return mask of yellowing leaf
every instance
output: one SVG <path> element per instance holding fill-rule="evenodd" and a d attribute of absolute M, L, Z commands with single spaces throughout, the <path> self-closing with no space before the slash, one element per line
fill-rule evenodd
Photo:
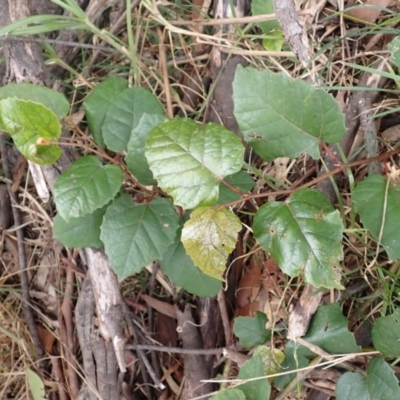
<path fill-rule="evenodd" d="M 241 223 L 238 217 L 233 214 L 230 210 L 205 207 L 201 207 L 192 212 L 190 220 L 186 222 L 182 231 L 182 235 L 181 239 L 187 253 L 191 258 L 195 265 L 201 269 L 206 274 L 215 278 L 220 279 L 225 269 L 227 259 L 229 255 L 235 247 L 237 238 L 237 233 L 241 228 Z"/>

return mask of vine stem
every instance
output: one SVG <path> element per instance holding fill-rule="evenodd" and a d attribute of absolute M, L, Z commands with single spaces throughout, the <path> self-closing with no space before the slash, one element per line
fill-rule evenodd
<path fill-rule="evenodd" d="M 341 172 L 345 169 L 367 164 L 372 162 L 385 160 L 396 154 L 400 153 L 400 146 L 398 148 L 389 152 L 373 157 L 366 159 L 343 164 L 316 178 L 307 183 L 300 186 L 289 189 L 277 191 L 272 191 L 256 194 L 248 194 L 239 200 L 224 204 L 224 207 L 230 207 L 245 201 L 257 198 L 262 198 L 271 196 L 275 196 L 290 195 L 296 190 L 307 188 L 311 187 L 324 180 L 336 174 Z"/>

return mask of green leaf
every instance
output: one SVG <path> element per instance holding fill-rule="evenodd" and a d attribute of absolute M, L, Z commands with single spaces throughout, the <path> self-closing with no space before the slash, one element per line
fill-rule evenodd
<path fill-rule="evenodd" d="M 145 153 L 151 169 L 161 188 L 174 198 L 174 204 L 179 205 L 185 209 L 191 209 L 196 207 L 214 204 L 217 200 L 219 195 L 219 185 L 223 178 L 239 171 L 243 163 L 244 148 L 239 138 L 232 132 L 219 125 L 211 123 L 202 126 L 190 119 L 175 119 L 163 123 L 154 128 L 149 134 L 145 147 Z"/>
<path fill-rule="evenodd" d="M 284 353 L 285 358 L 281 365 L 281 372 L 285 372 L 287 373 L 287 374 L 279 376 L 274 379 L 274 386 L 278 388 L 284 388 L 290 381 L 296 377 L 296 371 L 307 366 L 309 362 L 309 358 L 311 358 L 315 355 L 307 348 L 299 345 L 293 341 L 289 341 L 286 346 Z M 288 373 L 290 371 L 295 371 L 292 373 Z"/>
<path fill-rule="evenodd" d="M 254 235 L 264 250 L 270 252 L 272 257 L 286 274 L 293 277 L 304 274 L 305 280 L 316 287 L 336 288 L 342 289 L 340 281 L 339 263 L 343 256 L 342 249 L 342 233 L 343 227 L 339 212 L 333 208 L 328 199 L 319 191 L 312 189 L 302 189 L 297 191 L 288 199 L 284 202 L 269 202 L 260 207 L 254 218 L 253 227 Z"/>
<path fill-rule="evenodd" d="M 372 330 L 372 340 L 375 348 L 386 357 L 391 358 L 395 358 L 400 357 L 400 309 L 396 309 L 392 315 L 379 318 L 375 323 Z"/>
<path fill-rule="evenodd" d="M 54 238 L 67 247 L 76 248 L 92 247 L 97 248 L 101 248 L 104 246 L 100 239 L 100 227 L 107 207 L 95 210 L 92 214 L 87 214 L 81 217 L 71 219 L 67 223 L 59 214 L 54 218 L 53 225 L 53 234 Z"/>
<path fill-rule="evenodd" d="M 337 383 L 335 392 L 337 400 L 354 400 L 355 397 L 358 400 L 391 400 L 400 398 L 400 391 L 398 379 L 396 377 L 393 370 L 383 359 L 377 358 L 373 358 L 369 363 L 366 377 L 357 373 L 348 372 L 343 375 L 342 376 Z"/>
<path fill-rule="evenodd" d="M 262 41 L 263 46 L 266 50 L 273 51 L 281 51 L 284 42 L 284 38 L 283 34 L 281 30 L 277 30 L 268 34 L 268 37 L 264 38 Z"/>
<path fill-rule="evenodd" d="M 315 158 L 319 157 L 319 147 L 320 141 L 335 143 L 341 140 L 345 133 L 344 115 L 340 110 L 339 103 L 329 94 L 323 90 L 312 86 L 300 80 L 293 80 L 283 73 L 273 73 L 268 70 L 258 71 L 252 68 L 244 68 L 239 65 L 237 69 L 233 85 L 234 114 L 244 138 L 264 160 L 270 161 L 278 157 L 296 157 L 305 152 Z"/>
<path fill-rule="evenodd" d="M 210 400 L 246 400 L 244 393 L 240 390 L 236 389 L 230 389 L 221 392 L 211 397 Z"/>
<path fill-rule="evenodd" d="M 26 375 L 30 391 L 31 391 L 33 399 L 36 400 L 46 400 L 45 389 L 45 388 L 44 384 L 39 376 L 34 371 L 27 367 L 26 371 Z"/>
<path fill-rule="evenodd" d="M 332 304 L 319 307 L 317 313 L 314 315 L 307 333 L 304 337 L 305 340 L 320 347 L 331 354 L 342 354 L 362 351 L 361 347 L 356 344 L 355 338 L 353 333 L 349 332 L 347 327 L 348 323 L 347 319 L 342 313 L 340 306 L 337 302 Z"/>
<path fill-rule="evenodd" d="M 110 105 L 106 114 L 102 127 L 103 138 L 106 145 L 109 149 L 118 152 L 125 151 L 133 129 L 137 126 L 141 117 L 145 112 L 149 114 L 163 114 L 163 109 L 157 98 L 148 90 L 141 87 L 135 86 L 124 90 L 117 94 Z"/>
<path fill-rule="evenodd" d="M 137 126 L 132 131 L 127 148 L 127 155 L 125 158 L 128 168 L 140 183 L 144 185 L 156 185 L 157 183 L 154 179 L 152 173 L 149 168 L 147 160 L 144 153 L 145 143 L 149 132 L 160 123 L 166 120 L 166 116 L 161 114 L 150 114 L 144 113 L 141 117 Z"/>
<path fill-rule="evenodd" d="M 105 246 L 105 250 L 111 266 L 119 279 L 122 280 L 131 275 L 138 272 L 155 259 L 162 259 L 164 253 L 174 241 L 179 224 L 179 219 L 171 202 L 164 198 L 158 198 L 149 203 L 134 204 L 129 195 L 122 195 L 109 206 L 105 215 L 101 229 L 101 239 Z"/>
<path fill-rule="evenodd" d="M 84 100 L 83 104 L 88 124 L 91 132 L 96 143 L 104 147 L 104 141 L 102 133 L 102 127 L 108 110 L 120 92 L 128 88 L 128 81 L 117 76 L 113 76 L 105 80 L 93 89 L 89 96 Z"/>
<path fill-rule="evenodd" d="M 400 226 L 400 186 L 391 184 L 382 175 L 371 175 L 359 183 L 354 190 L 353 201 L 356 212 L 359 213 L 361 221 L 365 228 L 369 230 L 377 241 L 381 235 L 381 243 L 391 260 L 396 260 L 400 258 L 400 238 L 399 234 Z M 382 231 L 382 223 L 384 225 Z"/>
<path fill-rule="evenodd" d="M 391 53 L 391 60 L 399 69 L 400 67 L 400 36 L 396 36 L 388 45 L 388 49 Z"/>
<path fill-rule="evenodd" d="M 196 266 L 200 268 L 205 274 L 215 278 L 220 279 L 226 268 L 226 262 L 229 255 L 236 246 L 237 234 L 241 229 L 241 223 L 238 217 L 232 213 L 229 209 L 220 209 L 208 207 L 200 207 L 191 213 L 190 220 L 186 222 L 182 231 L 182 243 L 187 253 L 191 258 Z"/>
<path fill-rule="evenodd" d="M 276 374 L 280 371 L 282 362 L 284 361 L 285 357 L 284 353 L 280 350 L 275 348 L 271 349 L 270 347 L 264 345 L 260 345 L 254 350 L 254 355 L 260 355 L 265 375 L 272 375 Z"/>
<path fill-rule="evenodd" d="M 270 396 L 271 387 L 267 379 L 252 380 L 239 386 L 236 388 L 242 390 L 245 395 L 246 400 L 268 400 Z M 252 379 L 265 376 L 262 361 L 260 355 L 255 355 L 249 360 L 241 367 L 238 375 L 238 379 Z"/>
<path fill-rule="evenodd" d="M 54 187 L 54 199 L 58 212 L 63 219 L 67 222 L 72 218 L 82 217 L 86 214 L 91 214 L 97 209 L 102 207 L 108 203 L 114 198 L 120 189 L 123 181 L 123 173 L 120 167 L 113 165 L 109 165 L 103 166 L 100 161 L 96 156 L 84 156 L 74 161 L 68 169 L 61 174 Z"/>
<path fill-rule="evenodd" d="M 272 0 L 253 0 L 251 3 L 251 7 L 252 15 L 257 16 L 255 15 L 274 14 L 276 9 L 274 8 Z M 279 23 L 276 19 L 272 20 L 260 22 L 256 23 L 264 32 L 264 33 L 268 34 L 272 31 L 281 29 Z"/>
<path fill-rule="evenodd" d="M 14 83 L 8 83 L 8 84 L 0 88 L 0 100 L 5 99 L 10 97 L 42 104 L 45 107 L 51 110 L 60 120 L 69 113 L 69 103 L 64 94 L 58 92 L 43 86 L 36 85 L 31 83 L 22 83 L 18 84 Z"/>
<path fill-rule="evenodd" d="M 56 142 L 61 134 L 61 128 L 60 123 L 57 117 L 51 110 L 40 104 L 28 101 L 12 98 L 0 100 L 0 129 L 10 134 L 13 139 L 15 145 L 21 153 L 29 160 L 39 164 L 52 164 L 58 160 L 62 153 L 61 149 L 56 145 L 49 143 Z"/>
<path fill-rule="evenodd" d="M 222 286 L 222 282 L 218 279 L 213 278 L 203 273 L 200 269 L 196 267 L 191 259 L 186 253 L 181 240 L 181 228 L 179 228 L 174 242 L 164 254 L 160 264 L 164 272 L 176 286 L 181 287 L 189 293 L 202 297 L 212 297 L 217 295 Z"/>
<path fill-rule="evenodd" d="M 234 333 L 239 339 L 244 348 L 248 349 L 258 345 L 264 344 L 270 339 L 271 335 L 271 331 L 265 328 L 267 321 L 267 316 L 263 313 L 259 311 L 256 311 L 256 318 L 246 317 L 239 317 L 235 318 L 233 329 Z"/>
<path fill-rule="evenodd" d="M 232 175 L 228 176 L 223 180 L 227 183 L 246 193 L 251 191 L 255 185 L 254 181 L 249 174 L 244 171 L 240 171 Z M 226 204 L 235 201 L 239 200 L 242 196 L 221 183 L 219 189 L 219 196 L 218 200 L 216 204 Z"/>

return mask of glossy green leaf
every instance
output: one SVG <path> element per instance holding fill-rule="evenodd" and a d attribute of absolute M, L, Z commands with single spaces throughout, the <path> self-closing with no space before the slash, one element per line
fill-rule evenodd
<path fill-rule="evenodd" d="M 186 222 L 182 231 L 182 235 L 181 239 L 186 252 L 191 258 L 195 265 L 201 269 L 206 274 L 215 278 L 220 279 L 225 270 L 228 256 L 236 246 L 237 234 L 241 229 L 241 223 L 238 217 L 232 213 L 229 209 L 220 209 L 208 207 L 200 207 L 193 211 L 190 217 L 190 220 Z"/>
<path fill-rule="evenodd" d="M 245 68 L 238 66 L 233 84 L 234 114 L 244 138 L 264 160 L 270 161 L 278 157 L 296 157 L 305 152 L 316 159 L 320 156 L 319 149 L 320 141 L 335 143 L 341 140 L 345 133 L 344 116 L 340 109 L 339 104 L 332 96 L 323 90 L 312 86 L 299 79 L 293 80 L 283 73 L 274 73 L 268 70 L 259 71 L 252 68 Z"/>
<path fill-rule="evenodd" d="M 76 248 L 92 247 L 97 248 L 102 248 L 103 244 L 100 239 L 100 228 L 107 207 L 102 207 L 101 209 L 97 209 L 91 214 L 87 214 L 81 217 L 71 219 L 67 223 L 59 214 L 54 218 L 53 225 L 53 234 L 54 238 L 67 247 Z"/>
<path fill-rule="evenodd" d="M 185 209 L 191 209 L 196 207 L 214 204 L 218 200 L 219 192 L 219 185 L 222 179 L 239 171 L 243 163 L 244 148 L 239 138 L 232 132 L 217 124 L 211 123 L 204 125 L 200 125 L 190 119 L 174 119 L 159 125 L 150 132 L 145 147 L 145 153 L 151 169 L 161 188 L 174 198 L 174 204 L 179 205 Z"/>
<path fill-rule="evenodd" d="M 396 68 L 400 68 L 400 36 L 396 36 L 388 45 L 388 49 L 391 53 L 391 61 L 398 67 Z"/>
<path fill-rule="evenodd" d="M 306 281 L 316 287 L 337 288 L 341 290 L 339 264 L 343 256 L 342 249 L 342 232 L 343 228 L 340 213 L 334 209 L 328 199 L 319 191 L 312 189 L 302 189 L 297 191 L 288 199 L 284 202 L 269 202 L 260 207 L 254 218 L 253 227 L 254 234 L 263 249 L 269 252 L 283 272 L 293 277 L 303 274 Z"/>
<path fill-rule="evenodd" d="M 234 323 L 233 329 L 234 333 L 239 339 L 244 348 L 248 349 L 258 345 L 264 344 L 270 339 L 271 335 L 271 331 L 266 329 L 267 317 L 265 314 L 259 311 L 256 311 L 256 318 L 246 317 L 239 317 L 235 318 Z"/>
<path fill-rule="evenodd" d="M 150 114 L 144 113 L 141 117 L 137 126 L 132 131 L 127 148 L 127 155 L 125 158 L 128 168 L 140 183 L 144 185 L 156 185 L 157 183 L 154 179 L 151 171 L 149 168 L 147 160 L 144 153 L 145 143 L 149 132 L 160 123 L 166 120 L 166 116 L 161 114 Z"/>
<path fill-rule="evenodd" d="M 345 316 L 344 316 L 338 303 L 335 303 L 319 307 L 311 322 L 310 326 L 304 338 L 305 340 L 318 346 L 331 354 L 342 354 L 362 351 L 361 347 L 356 344 L 355 338 L 353 333 L 349 332 L 347 327 L 348 322 Z"/>
<path fill-rule="evenodd" d="M 377 241 L 381 237 L 380 244 L 383 246 L 391 260 L 396 260 L 400 258 L 400 185 L 395 185 L 389 182 L 381 175 L 371 175 L 359 183 L 354 190 L 353 201 L 356 212 L 359 213 L 361 221 L 365 228 L 369 230 Z"/>
<path fill-rule="evenodd" d="M 149 203 L 134 203 L 129 195 L 122 195 L 109 206 L 105 215 L 101 229 L 101 239 L 105 246 L 105 250 L 111 266 L 119 279 L 122 280 L 131 275 L 138 272 L 151 262 L 157 259 L 162 259 L 164 253 L 174 241 L 179 224 L 179 218 L 175 211 L 173 204 L 168 199 L 162 198 L 156 199 Z"/>
<path fill-rule="evenodd" d="M 33 370 L 27 367 L 26 371 L 26 375 L 30 391 L 34 400 L 46 400 L 46 396 L 44 383 L 43 382 L 39 376 Z"/>
<path fill-rule="evenodd" d="M 245 394 L 246 400 L 268 400 L 270 396 L 271 387 L 267 379 L 260 379 L 258 380 L 253 380 L 240 385 L 236 388 L 241 390 Z M 257 377 L 261 377 L 265 376 L 262 361 L 260 355 L 255 355 L 249 360 L 241 367 L 238 375 L 238 379 L 253 379 Z"/>
<path fill-rule="evenodd" d="M 235 389 L 228 389 L 230 390 L 225 390 L 211 397 L 210 400 L 246 400 L 244 394 L 241 390 Z"/>
<path fill-rule="evenodd" d="M 118 76 L 113 76 L 106 79 L 93 89 L 89 96 L 84 100 L 83 104 L 88 124 L 95 141 L 99 145 L 104 146 L 104 141 L 102 133 L 102 127 L 108 110 L 113 103 L 115 99 L 119 94 L 119 93 L 128 88 L 128 81 Z"/>
<path fill-rule="evenodd" d="M 83 217 L 86 214 L 91 214 L 97 209 L 102 207 L 108 203 L 114 198 L 120 189 L 123 181 L 123 173 L 120 167 L 113 165 L 102 165 L 99 159 L 95 156 L 84 156 L 74 161 L 68 169 L 61 174 L 54 187 L 54 199 L 59 214 L 65 221 L 69 222 L 71 218 Z"/>
<path fill-rule="evenodd" d="M 257 16 L 255 15 L 275 14 L 275 9 L 272 0 L 253 0 L 251 3 L 251 7 L 252 15 Z M 275 20 L 264 21 L 262 22 L 258 22 L 257 25 L 267 34 L 271 33 L 271 31 L 280 30 L 280 26 L 279 22 L 275 19 Z"/>
<path fill-rule="evenodd" d="M 347 372 L 338 380 L 335 392 L 337 400 L 354 400 L 355 398 L 358 400 L 392 400 L 400 398 L 400 389 L 398 380 L 395 375 L 393 370 L 383 359 L 377 358 L 373 358 L 369 363 L 366 377 L 358 373 Z"/>
<path fill-rule="evenodd" d="M 61 93 L 43 86 L 36 85 L 31 83 L 8 83 L 8 84 L 0 88 L 0 100 L 12 97 L 22 100 L 30 101 L 41 104 L 52 111 L 60 120 L 69 113 L 69 103 L 64 94 Z"/>
<path fill-rule="evenodd" d="M 284 353 L 280 350 L 276 348 L 271 348 L 265 345 L 259 345 L 255 350 L 253 354 L 261 357 L 263 368 L 265 375 L 272 375 L 276 374 L 280 371 L 282 362 L 284 361 L 285 357 Z"/>
<path fill-rule="evenodd" d="M 255 185 L 254 181 L 249 174 L 244 171 L 239 171 L 233 175 L 227 176 L 224 181 L 245 193 L 247 193 L 251 191 Z M 216 204 L 226 204 L 241 199 L 242 196 L 226 186 L 221 182 L 219 189 L 219 196 L 218 200 Z"/>
<path fill-rule="evenodd" d="M 186 252 L 181 241 L 181 227 L 178 231 L 174 242 L 164 254 L 160 264 L 163 271 L 175 285 L 182 288 L 189 293 L 202 297 L 212 297 L 217 295 L 222 286 L 222 282 L 218 279 L 213 278 L 207 275 L 195 266 L 193 262 Z"/>
<path fill-rule="evenodd" d="M 375 348 L 386 357 L 391 358 L 395 358 L 400 357 L 400 309 L 396 309 L 392 315 L 379 318 L 375 323 L 372 330 L 372 340 Z"/>
<path fill-rule="evenodd" d="M 102 125 L 102 131 L 104 142 L 109 149 L 118 152 L 125 151 L 132 132 L 139 122 L 141 117 L 144 113 L 153 114 L 163 114 L 163 109 L 157 98 L 148 90 L 141 87 L 133 87 L 123 90 L 114 97 L 112 102 L 109 106 Z"/>
<path fill-rule="evenodd" d="M 53 164 L 58 160 L 62 153 L 61 149 L 55 144 L 50 143 L 56 143 L 61 134 L 61 125 L 56 115 L 49 109 L 41 104 L 14 98 L 0 99 L 0 129 L 10 134 L 13 139 L 15 145 L 24 157 L 38 164 Z"/>
<path fill-rule="evenodd" d="M 267 38 L 264 38 L 262 41 L 263 46 L 266 50 L 271 51 L 281 51 L 284 43 L 284 39 L 283 32 L 280 30 L 276 30 L 276 31 L 269 33 Z"/>

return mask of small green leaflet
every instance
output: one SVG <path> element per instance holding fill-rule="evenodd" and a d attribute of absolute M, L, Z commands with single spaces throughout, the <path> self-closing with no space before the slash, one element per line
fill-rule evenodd
<path fill-rule="evenodd" d="M 61 149 L 55 143 L 61 135 L 61 125 L 56 115 L 49 109 L 41 104 L 14 98 L 0 99 L 0 129 L 10 134 L 13 139 L 15 145 L 24 157 L 38 164 L 53 164 L 58 160 L 62 153 Z"/>
<path fill-rule="evenodd" d="M 256 318 L 246 317 L 235 317 L 234 323 L 233 330 L 235 334 L 239 339 L 244 348 L 248 349 L 253 347 L 259 345 L 266 343 L 271 337 L 271 331 L 265 328 L 267 321 L 267 316 L 263 313 L 259 311 L 256 311 Z"/>
<path fill-rule="evenodd" d="M 253 356 L 257 355 L 261 357 L 264 373 L 267 376 L 276 374 L 280 371 L 282 362 L 284 361 L 285 357 L 284 353 L 280 350 L 276 348 L 271 348 L 265 345 L 260 345 L 254 350 Z"/>
<path fill-rule="evenodd" d="M 120 189 L 123 181 L 123 173 L 120 167 L 113 165 L 109 165 L 103 166 L 100 161 L 96 156 L 84 156 L 74 161 L 68 169 L 61 174 L 54 187 L 54 199 L 58 211 L 62 218 L 67 222 L 72 218 L 82 217 L 86 214 L 91 214 L 97 209 L 102 207 L 108 203 L 114 198 Z"/>
<path fill-rule="evenodd" d="M 106 206 L 96 210 L 91 214 L 87 214 L 81 217 L 71 219 L 67 223 L 58 213 L 53 222 L 53 237 L 56 239 L 66 247 L 77 248 L 91 247 L 96 248 L 102 248 L 103 244 L 100 239 L 100 228 L 107 206 Z"/>
<path fill-rule="evenodd" d="M 387 181 L 382 175 L 371 175 L 359 183 L 354 190 L 353 201 L 356 212 L 359 214 L 364 227 L 369 229 L 377 242 L 380 237 L 380 244 L 383 246 L 391 260 L 396 260 L 400 258 L 400 186 Z"/>
<path fill-rule="evenodd" d="M 129 195 L 124 194 L 113 202 L 108 208 L 101 227 L 101 236 L 110 264 L 120 281 L 138 272 L 152 261 L 162 258 L 164 253 L 174 241 L 179 224 L 179 218 L 170 200 L 161 197 L 148 203 L 134 203 Z"/>
<path fill-rule="evenodd" d="M 271 161 L 278 157 L 289 157 L 294 158 L 305 152 L 316 159 L 320 156 L 319 147 L 320 141 L 335 143 L 341 140 L 346 131 L 344 117 L 336 100 L 329 94 L 323 90 L 312 86 L 299 79 L 293 80 L 283 73 L 274 73 L 268 70 L 260 71 L 250 68 L 244 68 L 239 65 L 236 71 L 233 87 L 234 114 L 244 138 L 264 160 Z"/>
<path fill-rule="evenodd" d="M 113 99 L 112 104 L 109 105 L 102 127 L 102 133 L 104 141 L 108 149 L 117 152 L 125 151 L 133 129 L 136 127 L 144 113 L 153 114 L 163 114 L 163 109 L 157 98 L 148 90 L 141 87 L 134 86 L 121 91 Z"/>
<path fill-rule="evenodd" d="M 268 400 L 270 396 L 271 387 L 267 379 L 252 380 L 236 387 L 240 389 L 245 395 L 246 400 Z M 260 355 L 255 355 L 249 360 L 241 367 L 238 375 L 238 379 L 253 379 L 257 377 L 261 377 L 265 376 L 262 360 Z"/>
<path fill-rule="evenodd" d="M 200 206 L 212 205 L 218 200 L 219 192 L 219 185 L 223 178 L 239 171 L 243 165 L 244 148 L 239 138 L 232 132 L 217 124 L 211 123 L 204 125 L 199 125 L 195 121 L 187 119 L 174 119 L 160 124 L 149 133 L 145 146 L 145 153 L 151 170 L 160 187 L 174 198 L 174 204 L 186 209 L 190 209 Z"/>
<path fill-rule="evenodd" d="M 347 372 L 341 377 L 337 383 L 335 391 L 336 397 L 337 400 L 389 400 L 400 399 L 400 389 L 398 380 L 395 375 L 393 370 L 383 359 L 377 358 L 373 358 L 369 363 L 366 377 L 358 373 L 352 372 Z"/>
<path fill-rule="evenodd" d="M 201 207 L 194 210 L 190 216 L 190 220 L 186 222 L 182 231 L 182 237 L 181 239 L 187 253 L 191 258 L 195 265 L 201 269 L 206 274 L 217 279 L 222 279 L 222 275 L 225 271 L 227 259 L 229 255 L 236 246 L 237 234 L 241 229 L 241 223 L 238 217 L 229 210 L 207 207 Z"/>
<path fill-rule="evenodd" d="M 132 131 L 127 147 L 127 156 L 124 158 L 129 170 L 142 185 L 156 185 L 157 183 L 154 179 L 146 158 L 144 152 L 145 142 L 150 131 L 156 126 L 167 119 L 165 115 L 161 114 L 150 114 L 144 113 L 141 117 L 137 126 Z"/>
<path fill-rule="evenodd" d="M 30 391 L 34 400 L 46 400 L 47 396 L 46 398 L 45 386 L 38 374 L 28 367 L 26 370 L 26 375 Z"/>
<path fill-rule="evenodd" d="M 43 86 L 36 85 L 31 83 L 8 83 L 8 84 L 0 88 L 0 99 L 13 98 L 39 103 L 54 112 L 58 119 L 61 119 L 69 113 L 69 103 L 64 94 Z"/>
<path fill-rule="evenodd" d="M 83 104 L 88 124 L 95 141 L 99 145 L 104 146 L 104 141 L 102 133 L 102 127 L 108 110 L 119 93 L 128 88 L 128 81 L 118 76 L 113 76 L 106 79 L 93 89 L 89 96 L 84 100 Z"/>
<path fill-rule="evenodd" d="M 316 287 L 334 288 L 341 289 L 339 266 L 343 256 L 342 247 L 342 235 L 343 227 L 339 212 L 333 208 L 328 199 L 320 192 L 314 189 L 303 189 L 296 191 L 286 202 L 269 202 L 260 207 L 254 218 L 253 227 L 254 234 L 263 249 L 269 252 L 283 272 L 293 277 L 303 274 L 306 281 Z"/>
<path fill-rule="evenodd" d="M 379 318 L 375 323 L 372 330 L 372 340 L 375 348 L 386 357 L 391 358 L 395 358 L 400 357 L 400 309 L 396 309 L 392 315 Z"/>

